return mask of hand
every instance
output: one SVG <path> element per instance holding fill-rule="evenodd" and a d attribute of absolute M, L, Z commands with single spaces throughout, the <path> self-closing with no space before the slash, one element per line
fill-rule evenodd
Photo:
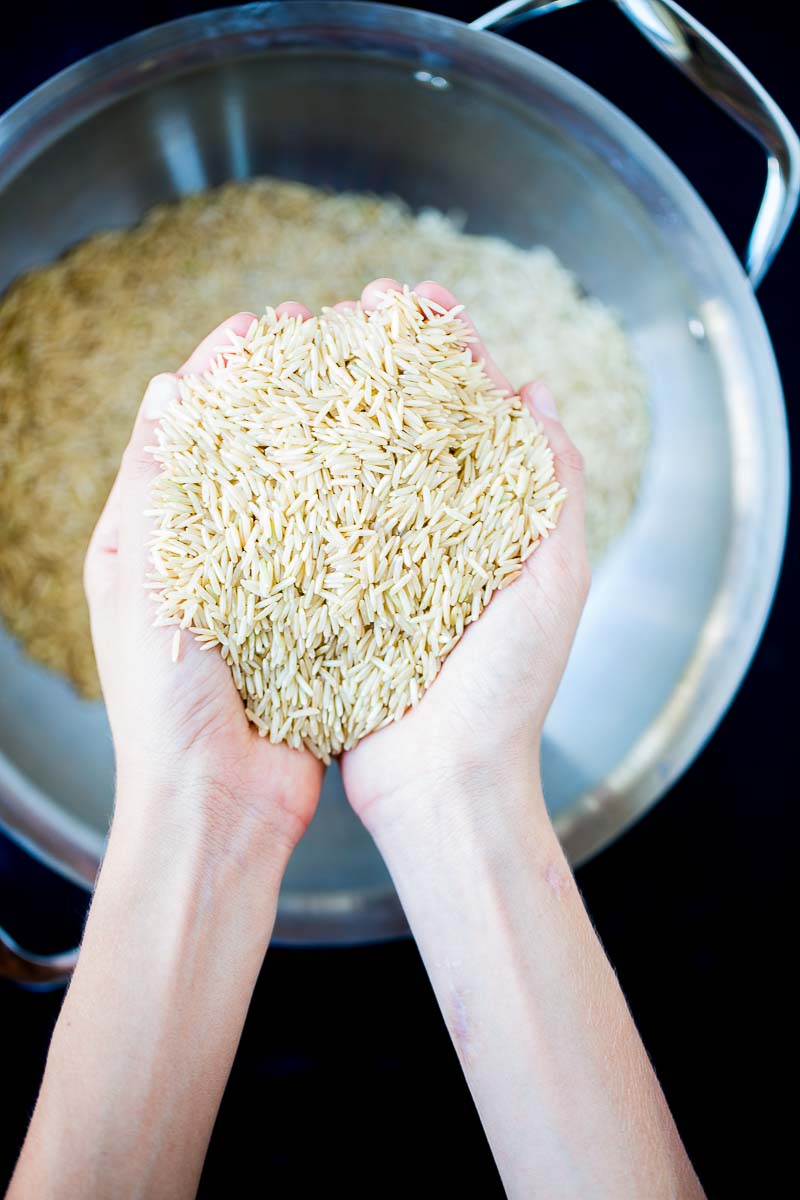
<path fill-rule="evenodd" d="M 158 416 L 177 397 L 176 375 L 162 374 L 148 387 L 116 480 L 92 538 L 84 567 L 95 650 L 117 756 L 117 794 L 113 825 L 84 932 L 80 957 L 50 1045 L 44 1080 L 8 1196 L 191 1196 L 196 1194 L 206 1148 L 276 916 L 280 883 L 288 856 L 313 815 L 320 788 L 322 768 L 311 755 L 263 741 L 248 722 L 230 671 L 218 653 L 203 651 L 188 631 L 183 634 L 177 663 L 171 657 L 174 630 L 154 626 L 155 605 L 144 585 L 149 574 L 150 484 L 160 467 L 151 452 Z M 206 338 L 178 374 L 202 372 L 232 332 L 244 334 L 254 317 L 240 312 Z M 77 1088 L 81 1103 L 70 1102 Z"/>
<path fill-rule="evenodd" d="M 583 531 L 583 474 L 581 457 L 558 420 L 553 399 L 542 384 L 528 384 L 519 394 L 543 427 L 554 452 L 556 475 L 568 492 L 557 527 L 524 564 L 520 578 L 494 596 L 479 620 L 469 625 L 422 701 L 399 721 L 369 736 L 342 757 L 344 787 L 353 808 L 373 832 L 418 806 L 432 806 L 443 787 L 464 797 L 474 793 L 476 818 L 483 820 L 480 791 L 487 778 L 508 782 L 508 797 L 519 794 L 519 780 L 529 780 L 538 805 L 539 750 L 542 727 L 563 672 L 589 588 L 590 575 Z M 474 358 L 483 360 L 486 372 L 496 385 L 515 392 L 479 339 L 471 345 Z M 448 309 L 458 304 L 456 298 L 435 282 L 424 282 L 413 290 Z M 379 279 L 365 288 L 361 303 L 368 310 L 376 306 L 384 292 L 401 288 L 393 279 Z M 477 337 L 472 321 L 463 312 L 461 317 Z"/>
<path fill-rule="evenodd" d="M 254 317 L 241 312 L 212 332 L 177 373 L 155 376 L 147 389 L 118 475 L 89 545 L 84 572 L 94 646 L 116 752 L 118 780 L 117 812 L 139 802 L 129 794 L 153 796 L 160 810 L 175 800 L 165 817 L 183 836 L 190 828 L 221 846 L 242 829 L 242 840 L 252 837 L 280 843 L 288 855 L 311 820 L 321 787 L 322 768 L 312 755 L 261 739 L 247 718 L 229 669 L 218 653 L 203 651 L 189 631 L 182 631 L 177 662 L 171 661 L 175 628 L 154 626 L 155 603 L 145 585 L 149 573 L 150 485 L 160 467 L 148 449 L 155 443 L 155 422 L 177 393 L 177 377 L 205 370 L 215 353 L 229 341 L 228 332 L 245 333 Z M 298 312 L 299 305 L 283 304 L 278 314 Z"/>

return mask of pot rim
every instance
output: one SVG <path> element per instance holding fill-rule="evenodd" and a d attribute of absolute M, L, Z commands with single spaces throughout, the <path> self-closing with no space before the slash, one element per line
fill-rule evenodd
<path fill-rule="evenodd" d="M 474 30 L 452 18 L 394 6 L 349 0 L 333 5 L 323 0 L 272 1 L 193 14 L 143 31 L 89 55 L 44 82 L 0 117 L 0 189 L 56 139 L 97 111 L 136 91 L 194 69 L 227 61 L 225 53 L 209 53 L 209 45 L 229 38 L 235 48 L 233 57 L 263 52 L 302 31 L 321 31 L 357 51 L 397 34 L 399 50 L 413 38 L 419 51 L 418 67 L 446 66 L 449 51 L 471 46 L 489 73 L 491 69 L 523 76 L 529 90 L 544 89 L 563 101 L 565 122 L 576 136 L 591 129 L 590 151 L 604 154 L 622 185 L 651 200 L 650 216 L 664 237 L 678 230 L 694 252 L 685 266 L 700 293 L 712 284 L 729 298 L 741 322 L 750 326 L 750 365 L 758 384 L 764 436 L 772 439 L 769 503 L 750 515 L 749 544 L 758 544 L 758 571 L 741 572 L 742 540 L 732 537 L 720 588 L 674 706 L 671 701 L 654 725 L 659 743 L 656 755 L 650 730 L 647 745 L 636 745 L 599 795 L 589 793 L 558 831 L 573 863 L 580 863 L 609 843 L 656 802 L 701 751 L 736 695 L 763 633 L 779 577 L 788 519 L 789 464 L 786 416 L 776 363 L 760 309 L 739 261 L 713 215 L 684 175 L 637 125 L 592 88 L 552 62 L 491 32 Z M 103 837 L 57 806 L 0 754 L 0 824 L 29 850 L 68 877 L 91 888 L 102 851 Z M 313 943 L 345 941 L 346 913 L 330 924 L 330 934 L 321 938 L 319 917 L 294 913 L 288 904 L 276 927 L 276 940 Z M 359 940 L 396 936 L 406 931 L 399 905 L 378 915 L 374 929 L 357 934 Z M 724 655 L 720 653 L 718 626 L 723 617 L 728 623 Z M 350 913 L 352 922 L 365 920 L 362 907 Z M 731 625 L 731 606 L 740 619 Z"/>

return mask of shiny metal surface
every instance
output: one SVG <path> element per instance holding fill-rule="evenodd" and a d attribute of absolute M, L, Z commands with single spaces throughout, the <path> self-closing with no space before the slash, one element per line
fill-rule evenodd
<path fill-rule="evenodd" d="M 582 0 L 504 0 L 504 2 L 470 22 L 470 28 L 478 30 L 507 30 L 533 17 L 545 15 L 558 10 L 570 7 L 582 2 Z"/>
<path fill-rule="evenodd" d="M 672 0 L 612 0 L 650 43 L 715 103 L 759 142 L 767 154 L 767 175 L 765 190 L 746 250 L 746 270 L 754 289 L 761 282 L 795 215 L 800 189 L 800 142 L 786 116 L 746 66 L 706 28 Z M 582 0 L 509 0 L 472 22 L 470 27 L 481 30 L 510 28 L 524 20 L 577 4 Z"/>
<path fill-rule="evenodd" d="M 67 982 L 77 962 L 78 952 L 77 948 L 60 954 L 45 956 L 31 954 L 18 945 L 4 930 L 0 927 L 0 977 L 37 990 L 45 990 L 57 987 Z"/>
<path fill-rule="evenodd" d="M 502 39 L 426 13 L 369 4 L 294 2 L 208 12 L 151 30 L 103 51 L 51 80 L 0 120 L 0 286 L 99 228 L 132 225 L 153 203 L 233 178 L 268 172 L 322 184 L 400 194 L 412 205 L 466 210 L 469 230 L 499 234 L 521 244 L 548 243 L 591 293 L 618 309 L 649 377 L 654 442 L 632 522 L 598 569 L 570 664 L 547 724 L 542 760 L 548 804 L 572 862 L 596 852 L 663 794 L 703 745 L 732 698 L 757 644 L 775 588 L 785 535 L 788 471 L 785 414 L 773 355 L 751 287 L 717 224 L 682 175 L 626 117 L 560 68 Z M 91 886 L 103 846 L 112 797 L 113 763 L 105 714 L 35 664 L 0 629 L 0 819 L 28 848 L 72 877 Z M 336 769 L 327 774 L 320 812 L 292 861 L 282 894 L 276 936 L 298 943 L 361 941 L 404 933 L 404 918 L 384 866 L 347 806 Z"/>

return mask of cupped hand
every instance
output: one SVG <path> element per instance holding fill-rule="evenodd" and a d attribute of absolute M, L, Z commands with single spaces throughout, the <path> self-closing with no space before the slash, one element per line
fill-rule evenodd
<path fill-rule="evenodd" d="M 142 795 L 155 795 L 165 808 L 178 796 L 168 815 L 180 836 L 190 828 L 219 841 L 245 824 L 255 837 L 262 831 L 291 850 L 311 820 L 320 791 L 322 768 L 312 755 L 261 739 L 248 720 L 230 671 L 218 653 L 201 649 L 189 631 L 181 631 L 176 662 L 173 658 L 175 628 L 154 626 L 155 604 L 145 585 L 150 574 L 150 486 L 160 467 L 150 450 L 156 440 L 155 428 L 160 414 L 177 396 L 178 376 L 205 371 L 215 354 L 230 343 L 230 333 L 244 335 L 255 316 L 241 312 L 213 330 L 176 374 L 158 374 L 148 386 L 116 479 L 91 540 L 85 561 L 84 580 L 90 611 L 93 641 L 117 759 L 117 806 L 137 806 Z M 278 308 L 278 314 L 308 311 L 291 302 Z"/>
<path fill-rule="evenodd" d="M 436 793 L 456 787 L 462 795 L 474 792 L 479 807 L 481 789 L 488 779 L 505 781 L 538 780 L 540 740 L 543 724 L 561 678 L 589 589 L 590 574 L 584 536 L 582 459 L 559 420 L 552 396 L 542 384 L 530 383 L 520 390 L 521 398 L 544 429 L 554 453 L 556 476 L 568 492 L 555 529 L 525 562 L 519 579 L 495 594 L 480 618 L 469 625 L 425 696 L 397 722 L 369 736 L 342 757 L 344 788 L 354 809 L 372 831 L 411 808 L 434 805 Z M 516 392 L 489 355 L 467 313 L 460 314 L 472 334 L 471 352 L 497 386 Z M 395 279 L 379 279 L 366 287 L 360 301 L 366 310 L 376 307 L 385 292 L 402 288 Z M 454 296 L 433 281 L 417 284 L 413 290 L 449 310 L 458 303 Z"/>

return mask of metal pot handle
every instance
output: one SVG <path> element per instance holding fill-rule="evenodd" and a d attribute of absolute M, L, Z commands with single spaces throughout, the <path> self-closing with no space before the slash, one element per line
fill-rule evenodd
<path fill-rule="evenodd" d="M 754 289 L 760 284 L 794 217 L 800 189 L 800 142 L 788 119 L 751 72 L 714 35 L 671 0 L 612 0 L 654 47 L 761 144 L 767 155 L 767 178 L 764 194 L 748 244 L 744 266 Z M 39 956 L 24 951 L 0 926 L 0 977 L 38 988 L 58 986 L 68 979 L 79 956 L 77 949 L 50 956 Z M 524 20 L 570 6 L 582 0 L 507 0 L 470 24 L 476 30 L 506 29 Z"/>
<path fill-rule="evenodd" d="M 653 46 L 760 143 L 767 155 L 767 176 L 764 194 L 747 247 L 745 267 L 753 289 L 759 286 L 791 223 L 797 207 L 800 188 L 800 140 L 783 112 L 743 63 L 711 33 L 672 0 L 612 0 Z M 483 30 L 506 28 L 528 18 L 574 5 L 582 0 L 509 0 L 471 23 L 472 28 Z"/>
<path fill-rule="evenodd" d="M 0 928 L 0 977 L 37 990 L 43 990 L 59 986 L 67 982 L 77 962 L 78 952 L 77 948 L 58 954 L 47 956 L 39 956 L 23 950 L 1 926 Z"/>

